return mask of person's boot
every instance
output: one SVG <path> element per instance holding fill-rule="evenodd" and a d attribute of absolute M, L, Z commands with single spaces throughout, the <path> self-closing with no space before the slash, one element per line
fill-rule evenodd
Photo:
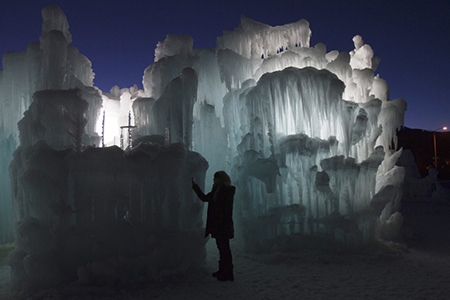
<path fill-rule="evenodd" d="M 219 274 L 223 272 L 224 266 L 224 262 L 220 261 L 219 262 L 219 270 L 213 273 L 212 274 L 213 277 L 217 277 Z"/>
<path fill-rule="evenodd" d="M 223 271 L 218 274 L 217 275 L 217 279 L 220 281 L 232 281 L 234 280 L 234 276 L 233 272 L 234 266 L 231 264 L 227 264 L 225 265 L 224 266 Z"/>

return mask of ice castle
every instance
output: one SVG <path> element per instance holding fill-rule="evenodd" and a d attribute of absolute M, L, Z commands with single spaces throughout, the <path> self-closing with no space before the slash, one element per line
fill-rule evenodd
<path fill-rule="evenodd" d="M 237 188 L 234 215 L 238 237 L 247 251 L 269 251 L 285 247 L 302 247 L 305 243 L 321 241 L 328 246 L 348 249 L 367 245 L 379 238 L 390 240 L 397 238 L 403 219 L 399 211 L 405 169 L 395 165 L 402 151 L 397 151 L 396 132 L 402 125 L 406 104 L 402 99 L 389 99 L 389 86 L 376 72 L 379 60 L 360 35 L 353 37 L 354 50 L 350 52 L 327 51 L 325 44 L 310 45 L 311 30 L 306 20 L 274 27 L 243 17 L 239 26 L 217 38 L 216 49 L 194 49 L 192 37 L 170 35 L 156 45 L 154 62 L 143 72 L 143 89 L 114 87 L 106 93 L 93 86 L 94 74 L 89 59 L 71 46 L 72 38 L 66 16 L 56 5 L 43 8 L 43 24 L 40 42 L 31 43 L 25 52 L 4 54 L 0 74 L 0 107 L 2 120 L 0 130 L 0 242 L 16 241 L 16 250 L 13 256 L 15 277 L 37 283 L 53 284 L 76 277 L 80 281 L 101 280 L 124 269 L 127 276 L 161 276 L 181 271 L 204 259 L 203 208 L 189 187 L 191 176 L 208 190 L 212 183 L 212 174 L 218 170 L 227 170 Z"/>

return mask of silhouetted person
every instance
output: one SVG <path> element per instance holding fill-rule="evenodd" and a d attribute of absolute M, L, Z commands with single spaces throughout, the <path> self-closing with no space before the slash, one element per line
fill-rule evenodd
<path fill-rule="evenodd" d="M 229 242 L 234 236 L 234 228 L 232 216 L 235 187 L 231 185 L 230 177 L 223 171 L 219 171 L 214 174 L 214 183 L 211 192 L 205 195 L 192 178 L 192 188 L 200 199 L 205 202 L 208 202 L 207 219 L 205 233 L 206 238 L 210 233 L 213 239 L 215 237 L 220 256 L 219 266 L 219 270 L 213 273 L 212 275 L 221 281 L 234 280 L 232 259 L 232 255 Z"/>

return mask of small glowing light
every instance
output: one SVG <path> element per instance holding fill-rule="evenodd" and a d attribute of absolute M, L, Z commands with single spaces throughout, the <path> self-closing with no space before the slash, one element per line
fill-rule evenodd
<path fill-rule="evenodd" d="M 448 128 L 449 127 L 445 126 L 441 129 L 443 130 L 447 130 Z"/>

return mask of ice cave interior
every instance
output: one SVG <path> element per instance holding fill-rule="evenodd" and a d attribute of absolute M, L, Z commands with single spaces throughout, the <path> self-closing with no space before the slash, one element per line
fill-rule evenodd
<path fill-rule="evenodd" d="M 314 240 L 324 241 L 324 245 L 346 249 L 366 245 L 377 239 L 395 240 L 403 221 L 399 209 L 404 189 L 405 175 L 414 163 L 404 157 L 401 165 L 402 149 L 397 149 L 396 132 L 402 125 L 406 104 L 402 99 L 389 99 L 389 85 L 375 72 L 380 61 L 360 36 L 353 37 L 354 50 L 350 52 L 328 51 L 324 44 L 310 45 L 311 30 L 306 20 L 274 27 L 243 17 L 238 27 L 218 37 L 216 49 L 195 49 L 192 37 L 169 35 L 156 45 L 154 61 L 143 73 L 143 89 L 114 87 L 105 93 L 94 86 L 94 74 L 90 60 L 71 45 L 72 39 L 65 13 L 57 5 L 42 9 L 43 25 L 39 42 L 30 43 L 26 51 L 3 54 L 3 68 L 0 72 L 1 146 L 0 175 L 0 243 L 15 241 L 16 249 L 9 259 L 14 281 L 53 286 L 63 281 L 100 282 L 108 275 L 117 274 L 131 278 L 139 276 L 162 276 L 182 271 L 204 259 L 204 210 L 189 185 L 193 176 L 203 189 L 210 190 L 213 172 L 224 169 L 229 173 L 236 188 L 234 214 L 237 237 L 248 251 L 270 251 L 274 246 L 299 247 Z"/>

